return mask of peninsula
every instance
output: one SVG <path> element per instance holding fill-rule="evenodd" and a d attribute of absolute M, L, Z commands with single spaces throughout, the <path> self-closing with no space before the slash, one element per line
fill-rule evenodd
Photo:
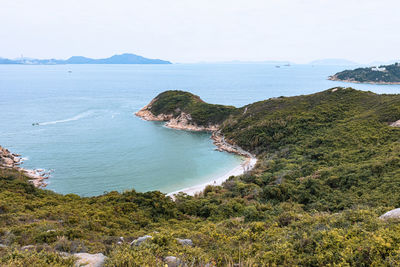
<path fill-rule="evenodd" d="M 400 200 L 400 94 L 378 94 L 347 88 L 337 87 L 309 95 L 272 98 L 238 108 L 230 106 L 208 104 L 189 92 L 167 91 L 157 96 L 137 114 L 145 119 L 165 121 L 167 126 L 182 129 L 211 131 L 237 152 L 249 153 L 258 158 L 257 166 L 248 173 L 230 178 L 219 186 L 207 186 L 202 193 L 192 196 L 179 192 L 174 199 L 158 191 L 140 193 L 133 190 L 118 192 L 105 192 L 102 196 L 82 197 L 73 194 L 63 195 L 35 187 L 23 171 L 11 167 L 16 161 L 6 152 L 8 160 L 2 162 L 10 167 L 0 168 L 0 266 L 71 266 L 90 261 L 93 266 L 323 266 L 331 265 L 360 266 L 384 266 L 397 265 L 400 251 Z"/>
<path fill-rule="evenodd" d="M 146 58 L 138 55 L 126 53 L 119 55 L 114 55 L 108 58 L 97 59 L 89 58 L 81 56 L 73 56 L 68 59 L 64 60 L 60 59 L 44 59 L 24 58 L 12 59 L 0 58 L 0 64 L 8 64 L 31 65 L 48 65 L 71 64 L 172 64 L 171 62 L 163 60 L 157 59 L 152 59 Z"/>
<path fill-rule="evenodd" d="M 377 67 L 358 68 L 353 70 L 346 70 L 335 74 L 329 77 L 329 80 L 338 81 L 357 83 L 385 84 L 400 84 L 400 63 L 396 63 L 391 65 L 384 65 Z"/>

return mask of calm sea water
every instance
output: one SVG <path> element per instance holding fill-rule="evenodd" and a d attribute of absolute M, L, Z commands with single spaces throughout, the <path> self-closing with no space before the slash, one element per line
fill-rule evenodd
<path fill-rule="evenodd" d="M 166 193 L 205 182 L 224 174 L 240 163 L 241 158 L 227 153 L 215 151 L 208 133 L 196 133 L 167 129 L 160 123 L 143 121 L 132 115 L 162 91 L 173 89 L 187 90 L 198 95 L 207 102 L 240 106 L 260 100 L 283 95 L 288 96 L 311 93 L 337 86 L 350 86 L 379 93 L 400 93 L 400 86 L 349 84 L 325 80 L 328 76 L 344 68 L 340 66 L 323 66 L 297 65 L 279 68 L 266 64 L 176 64 L 172 65 L 74 65 L 32 66 L 0 65 L 0 144 L 29 159 L 23 164 L 27 168 L 55 169 L 47 188 L 60 193 L 74 193 L 85 196 L 95 195 L 114 190 L 122 191 L 134 188 L 138 191 L 159 190 Z M 39 126 L 31 126 L 38 121 Z"/>

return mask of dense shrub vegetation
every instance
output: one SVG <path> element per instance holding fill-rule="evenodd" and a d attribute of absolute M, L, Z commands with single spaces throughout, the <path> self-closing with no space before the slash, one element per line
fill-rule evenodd
<path fill-rule="evenodd" d="M 245 181 L 258 187 L 257 199 L 284 201 L 288 200 L 303 204 L 308 209 L 336 211 L 358 204 L 366 204 L 371 206 L 382 205 L 378 200 L 385 194 L 385 204 L 398 205 L 400 197 L 396 192 L 400 184 L 394 177 L 400 177 L 400 151 L 399 142 L 400 132 L 398 128 L 388 127 L 388 123 L 400 119 L 400 96 L 378 95 L 368 92 L 362 92 L 351 89 L 341 89 L 334 91 L 330 90 L 307 96 L 273 99 L 249 105 L 246 113 L 226 123 L 222 131 L 224 135 L 244 148 L 261 156 L 262 172 Z"/>
<path fill-rule="evenodd" d="M 340 80 L 352 81 L 356 82 L 367 83 L 400 83 L 400 63 L 395 63 L 395 64 L 383 66 L 380 66 L 379 69 L 368 67 L 370 68 L 359 68 L 352 70 L 347 70 L 334 74 L 333 78 Z"/>
<path fill-rule="evenodd" d="M 254 172 L 238 177 L 233 177 L 222 186 L 206 188 L 203 194 L 193 197 L 181 194 L 174 201 L 158 192 L 139 193 L 134 191 L 121 193 L 113 192 L 97 197 L 84 198 L 74 195 L 60 195 L 47 190 L 36 189 L 26 181 L 26 177 L 15 171 L 0 170 L 0 243 L 8 246 L 0 249 L 0 265 L 8 266 L 47 265 L 70 266 L 73 259 L 59 256 L 58 252 L 101 252 L 108 256 L 107 265 L 112 266 L 161 266 L 165 256 L 176 256 L 191 266 L 233 266 L 237 264 L 241 266 L 324 266 L 328 265 L 349 266 L 398 266 L 400 261 L 400 224 L 395 221 L 387 222 L 378 219 L 384 212 L 400 206 L 400 129 L 388 126 L 390 122 L 400 119 L 400 95 L 378 95 L 349 88 L 337 88 L 311 95 L 270 99 L 232 110 L 222 125 L 222 131 L 228 139 L 256 154 L 259 160 Z M 182 110 L 188 107 L 179 101 L 187 102 L 194 95 L 171 92 L 167 99 L 172 99 L 173 104 L 166 102 L 162 105 L 155 104 L 155 110 L 176 110 L 176 105 Z M 154 237 L 139 246 L 129 246 L 129 241 L 147 234 Z M 190 238 L 195 246 L 181 246 L 175 238 Z M 34 249 L 26 251 L 20 247 L 34 244 Z M 125 243 L 117 244 L 120 236 L 124 237 Z"/>
<path fill-rule="evenodd" d="M 207 126 L 211 124 L 219 124 L 224 121 L 227 117 L 235 112 L 236 108 L 232 106 L 216 105 L 206 103 L 197 96 L 187 92 L 179 91 L 167 91 L 162 93 L 156 97 L 157 101 L 153 104 L 151 108 L 151 112 L 156 115 L 162 114 L 169 114 L 178 115 L 182 112 L 184 112 L 191 115 L 192 119 L 196 124 L 201 125 Z"/>

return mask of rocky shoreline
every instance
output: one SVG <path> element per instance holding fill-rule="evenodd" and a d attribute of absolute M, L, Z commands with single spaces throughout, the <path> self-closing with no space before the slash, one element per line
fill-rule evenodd
<path fill-rule="evenodd" d="M 197 124 L 193 123 L 190 115 L 183 112 L 176 117 L 171 114 L 160 114 L 156 117 L 150 110 L 152 105 L 157 99 L 155 98 L 147 105 L 134 114 L 146 121 L 164 121 L 166 127 L 180 130 L 197 131 L 207 131 L 212 133 L 211 138 L 213 140 L 213 144 L 217 146 L 216 150 L 223 151 L 235 154 L 249 158 L 255 158 L 252 154 L 244 150 L 238 146 L 230 143 L 226 141 L 224 137 L 219 130 L 220 126 L 218 125 L 210 125 L 206 127 L 202 126 L 198 126 Z"/>
<path fill-rule="evenodd" d="M 0 146 L 0 169 L 13 169 L 18 171 L 22 173 L 30 179 L 29 181 L 36 187 L 41 188 L 46 187 L 47 184 L 44 180 L 48 179 L 50 175 L 50 172 L 47 172 L 43 169 L 34 169 L 32 170 L 21 168 L 20 165 L 23 164 L 23 158 L 21 158 L 21 155 L 12 153 L 7 149 Z"/>
<path fill-rule="evenodd" d="M 231 144 L 226 141 L 224 136 L 219 132 L 221 131 L 213 131 L 211 137 L 212 141 L 213 139 L 213 144 L 218 147 L 217 148 L 216 150 L 221 151 L 223 151 L 235 154 L 246 157 L 247 158 L 255 158 L 252 154 L 244 150 L 238 146 L 236 145 Z"/>
<path fill-rule="evenodd" d="M 219 130 L 219 125 L 209 125 L 208 127 L 200 126 L 192 122 L 192 119 L 190 115 L 182 112 L 179 116 L 175 117 L 171 114 L 160 114 L 156 116 L 150 110 L 152 105 L 157 99 L 155 98 L 147 105 L 137 112 L 136 111 L 135 115 L 147 121 L 162 121 L 166 122 L 165 127 L 181 130 L 198 131 L 209 131 L 213 132 Z"/>
<path fill-rule="evenodd" d="M 400 83 L 400 82 L 362 82 L 350 79 L 343 80 L 338 78 L 334 75 L 335 76 L 330 76 L 329 75 L 328 80 L 335 81 L 351 83 L 366 84 L 384 85 L 399 85 Z"/>

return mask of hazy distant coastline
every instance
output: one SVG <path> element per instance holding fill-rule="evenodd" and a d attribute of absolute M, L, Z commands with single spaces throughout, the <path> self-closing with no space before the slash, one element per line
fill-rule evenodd
<path fill-rule="evenodd" d="M 73 56 L 65 60 L 59 59 L 39 59 L 20 57 L 22 58 L 14 59 L 0 58 L 0 64 L 8 64 L 31 65 L 48 65 L 71 64 L 173 64 L 169 61 L 158 59 L 152 59 L 133 54 L 126 53 L 119 55 L 114 55 L 108 58 L 99 59 L 95 59 L 81 56 Z"/>

